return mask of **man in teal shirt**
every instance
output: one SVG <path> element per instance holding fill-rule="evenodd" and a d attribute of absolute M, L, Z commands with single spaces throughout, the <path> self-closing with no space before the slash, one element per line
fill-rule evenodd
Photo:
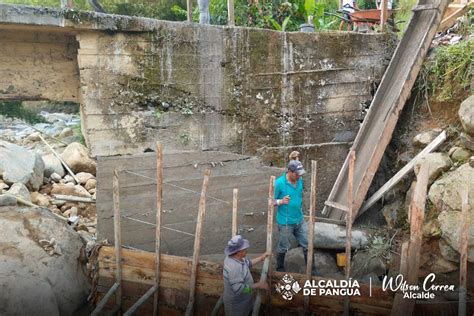
<path fill-rule="evenodd" d="M 275 189 L 274 194 L 275 204 L 278 208 L 276 218 L 278 226 L 279 236 L 277 251 L 277 271 L 285 271 L 284 266 L 285 255 L 291 246 L 289 239 L 290 234 L 293 234 L 299 244 L 303 249 L 305 264 L 307 261 L 307 252 L 308 242 L 307 238 L 308 230 L 307 223 L 304 221 L 302 208 L 303 188 L 303 182 L 301 177 L 305 172 L 301 162 L 297 160 L 291 160 L 288 165 L 288 170 L 284 173 L 275 181 Z"/>

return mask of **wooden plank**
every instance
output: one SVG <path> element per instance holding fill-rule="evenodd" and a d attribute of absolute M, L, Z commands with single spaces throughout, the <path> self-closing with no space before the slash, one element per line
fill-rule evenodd
<path fill-rule="evenodd" d="M 406 274 L 406 282 L 410 285 L 417 285 L 421 251 L 422 237 L 423 232 L 422 228 L 424 219 L 425 203 L 428 183 L 429 165 L 428 163 L 423 163 L 417 177 L 417 181 L 409 208 L 410 224 L 410 240 L 408 246 L 406 264 L 402 261 L 401 266 Z M 416 301 L 412 299 L 400 299 L 393 305 L 391 315 L 394 316 L 401 316 L 412 315 Z"/>
<path fill-rule="evenodd" d="M 162 206 L 163 182 L 163 145 L 157 142 L 156 147 L 156 177 L 157 181 L 156 188 L 156 223 L 155 246 L 155 262 L 156 260 L 155 269 L 155 286 L 156 290 L 154 293 L 154 302 L 153 315 L 158 315 L 158 300 L 160 281 L 160 265 L 161 243 L 161 228 Z"/>
<path fill-rule="evenodd" d="M 115 169 L 113 177 L 113 185 L 114 189 L 113 193 L 114 203 L 114 235 L 115 247 L 116 267 L 117 265 L 115 279 L 119 285 L 116 291 L 116 302 L 120 309 L 121 307 L 121 301 L 122 295 L 121 282 L 122 278 L 121 255 L 122 240 L 121 235 L 121 222 L 120 205 L 119 184 L 119 180 L 118 171 Z"/>
<path fill-rule="evenodd" d="M 450 4 L 443 17 L 443 19 L 438 28 L 438 32 L 444 32 L 448 29 L 454 25 L 457 19 L 458 18 L 464 15 L 469 9 L 469 8 L 473 6 L 474 2 L 467 3 L 467 0 L 461 0 L 465 2 L 461 4 Z"/>
<path fill-rule="evenodd" d="M 349 156 L 348 181 L 348 190 L 347 199 L 348 211 L 346 215 L 346 236 L 345 259 L 345 276 L 346 280 L 350 280 L 351 260 L 352 231 L 353 215 L 354 210 L 353 205 L 353 189 L 354 171 L 354 167 L 356 158 L 354 150 L 351 150 Z M 344 301 L 344 315 L 349 315 L 350 307 L 350 301 L 349 296 L 345 296 Z"/>
<path fill-rule="evenodd" d="M 187 22 L 192 23 L 192 0 L 186 0 L 187 8 Z"/>
<path fill-rule="evenodd" d="M 461 220 L 462 226 L 461 230 L 460 247 L 460 274 L 459 295 L 458 316 L 467 316 L 467 269 L 468 247 L 468 228 L 470 224 L 469 210 L 468 187 L 463 187 L 460 192 L 462 209 Z"/>
<path fill-rule="evenodd" d="M 235 26 L 234 6 L 234 0 L 227 0 L 228 16 L 228 25 L 231 26 Z"/>
<path fill-rule="evenodd" d="M 382 31 L 386 31 L 386 26 L 388 15 L 388 1 L 390 0 L 381 0 L 381 4 L 380 11 L 381 9 L 380 20 L 380 26 Z"/>
<path fill-rule="evenodd" d="M 308 233 L 308 250 L 306 272 L 306 279 L 311 281 L 312 275 L 313 266 L 314 244 L 314 227 L 315 229 L 314 220 L 314 215 L 316 211 L 316 195 L 317 173 L 317 161 L 313 160 L 311 162 L 311 185 L 310 202 L 309 217 L 308 226 L 309 226 Z M 306 315 L 308 311 L 309 305 L 309 296 L 305 296 L 304 301 L 304 315 Z"/>
<path fill-rule="evenodd" d="M 358 157 L 355 169 L 354 188 L 355 192 L 354 203 L 354 210 L 358 210 L 362 204 L 385 151 L 390 141 L 398 120 L 406 101 L 411 93 L 412 88 L 442 17 L 444 11 L 448 4 L 449 0 L 427 0 L 426 4 L 436 4 L 439 10 L 433 10 L 414 12 L 402 39 L 399 43 L 388 66 L 357 135 L 352 148 L 357 152 Z M 329 195 L 328 200 L 340 203 L 347 200 L 347 178 L 348 156 Z M 323 213 L 334 219 L 339 219 L 345 216 L 341 211 L 325 207 Z"/>
<path fill-rule="evenodd" d="M 201 240 L 202 226 L 204 219 L 205 212 L 206 206 L 206 198 L 208 183 L 211 171 L 208 168 L 205 172 L 204 177 L 199 205 L 199 210 L 196 227 L 195 239 L 194 244 L 193 261 L 191 274 L 189 299 L 185 314 L 187 316 L 192 316 L 193 312 L 195 297 L 196 283 L 197 275 L 197 271 L 199 260 Z"/>
<path fill-rule="evenodd" d="M 75 174 L 74 173 L 70 168 L 68 165 L 62 158 L 50 145 L 41 135 L 42 134 L 38 134 L 39 138 L 42 140 L 51 151 L 54 155 L 55 157 L 59 159 L 61 163 L 65 168 L 70 175 L 72 176 L 76 183 L 79 183 L 79 181 Z"/>
<path fill-rule="evenodd" d="M 335 208 L 342 211 L 347 212 L 349 211 L 349 208 L 347 206 L 343 205 L 340 203 L 335 202 L 331 201 L 325 201 L 325 205 L 330 207 Z"/>
<path fill-rule="evenodd" d="M 359 216 L 369 209 L 373 205 L 380 199 L 382 198 L 384 194 L 395 186 L 408 172 L 412 170 L 417 162 L 431 152 L 437 148 L 446 140 L 446 131 L 442 131 L 438 136 L 407 164 L 401 169 L 387 182 L 379 189 L 368 199 L 366 201 L 360 210 L 357 216 Z"/>

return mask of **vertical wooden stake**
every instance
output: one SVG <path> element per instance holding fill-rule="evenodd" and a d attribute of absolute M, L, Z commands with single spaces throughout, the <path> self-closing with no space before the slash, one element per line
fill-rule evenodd
<path fill-rule="evenodd" d="M 234 7 L 234 0 L 227 0 L 228 14 L 228 25 L 233 26 L 235 26 Z"/>
<path fill-rule="evenodd" d="M 417 180 L 409 208 L 410 220 L 410 239 L 406 256 L 406 260 L 402 257 L 401 266 L 401 270 L 406 273 L 406 282 L 410 285 L 417 285 L 420 260 L 420 255 L 422 240 L 422 228 L 424 220 L 424 214 L 429 172 L 429 164 L 423 163 L 417 176 Z M 396 295 L 393 304 L 391 315 L 394 316 L 398 315 L 401 316 L 412 315 L 415 303 L 415 300 L 409 299 L 405 299 L 400 295 Z M 402 249 L 402 254 L 403 256 L 403 247 Z"/>
<path fill-rule="evenodd" d="M 238 190 L 239 189 L 235 188 L 233 190 L 233 200 L 232 219 L 232 237 L 238 234 L 237 212 L 238 208 Z"/>
<path fill-rule="evenodd" d="M 467 316 L 467 271 L 468 237 L 468 229 L 470 222 L 470 217 L 468 216 L 469 210 L 468 192 L 468 188 L 464 187 L 460 192 L 462 208 L 461 220 L 462 226 L 461 230 L 460 251 L 460 274 L 459 295 L 458 316 Z"/>
<path fill-rule="evenodd" d="M 380 22 L 381 30 L 384 31 L 386 30 L 386 26 L 388 17 L 388 8 L 387 10 L 389 0 L 381 0 L 380 13 Z"/>
<path fill-rule="evenodd" d="M 156 175 L 157 182 L 156 185 L 156 225 L 155 248 L 155 253 L 156 257 L 155 262 L 155 284 L 156 290 L 154 294 L 154 300 L 153 315 L 158 315 L 158 302 L 159 294 L 160 272 L 160 258 L 161 250 L 160 252 L 161 240 L 161 225 L 162 203 L 163 174 L 163 148 L 162 144 L 158 143 L 156 145 L 156 168 L 157 166 Z"/>
<path fill-rule="evenodd" d="M 116 282 L 120 284 L 116 291 L 116 305 L 121 309 L 122 304 L 121 300 L 122 296 L 122 267 L 121 263 L 122 261 L 121 254 L 122 256 L 121 247 L 122 242 L 121 235 L 121 221 L 120 206 L 119 183 L 119 179 L 118 172 L 115 168 L 113 175 L 113 194 L 114 216 L 114 238 L 115 246 L 116 268 Z"/>
<path fill-rule="evenodd" d="M 266 251 L 267 253 L 271 253 L 272 249 L 273 218 L 274 214 L 274 194 L 275 176 L 271 176 L 269 186 L 267 221 L 267 228 Z M 262 268 L 260 280 L 266 281 L 268 278 L 271 285 L 270 261 L 270 257 L 266 257 Z M 252 316 L 259 316 L 260 307 L 262 302 L 262 293 L 259 291 L 256 298 L 252 312 Z M 271 302 L 271 297 L 268 301 L 268 308 Z M 271 294 L 271 290 L 269 290 L 268 295 L 270 298 Z"/>
<path fill-rule="evenodd" d="M 352 230 L 353 216 L 353 187 L 354 169 L 356 156 L 354 150 L 351 150 L 349 159 L 348 178 L 348 183 L 347 204 L 348 211 L 346 215 L 346 236 L 345 259 L 345 275 L 347 281 L 350 277 L 351 259 Z M 344 315 L 349 315 L 350 303 L 349 297 L 345 295 L 344 302 Z"/>
<path fill-rule="evenodd" d="M 193 258 L 192 265 L 190 284 L 190 288 L 189 299 L 185 314 L 187 316 L 191 316 L 193 313 L 193 309 L 195 298 L 196 283 L 197 273 L 198 263 L 199 265 L 200 246 L 202 230 L 202 226 L 204 218 L 206 206 L 206 196 L 208 185 L 209 179 L 211 172 L 208 168 L 204 174 L 204 178 L 203 183 L 199 205 L 199 209 L 196 227 Z"/>
<path fill-rule="evenodd" d="M 311 280 L 313 264 L 314 244 L 314 223 L 316 208 L 316 195 L 317 173 L 317 161 L 311 160 L 311 192 L 310 199 L 309 220 L 308 227 L 309 225 L 308 234 L 308 255 L 306 271 L 306 279 Z M 304 296 L 304 315 L 306 315 L 309 307 L 309 295 Z"/>
<path fill-rule="evenodd" d="M 192 21 L 192 0 L 186 0 L 187 6 L 187 22 L 191 23 Z"/>

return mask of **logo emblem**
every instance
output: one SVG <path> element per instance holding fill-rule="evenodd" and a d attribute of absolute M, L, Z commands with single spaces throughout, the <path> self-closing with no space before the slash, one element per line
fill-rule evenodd
<path fill-rule="evenodd" d="M 288 300 L 292 300 L 294 295 L 298 293 L 301 289 L 300 285 L 299 284 L 291 275 L 285 274 L 278 284 L 275 285 L 276 289 L 277 292 L 282 295 L 283 299 Z"/>

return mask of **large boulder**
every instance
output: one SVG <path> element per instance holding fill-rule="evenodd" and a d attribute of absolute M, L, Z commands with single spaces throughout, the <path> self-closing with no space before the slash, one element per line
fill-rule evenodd
<path fill-rule="evenodd" d="M 414 167 L 414 171 L 417 176 L 422 164 L 429 163 L 429 172 L 428 183 L 431 184 L 444 172 L 450 169 L 452 165 L 452 163 L 449 157 L 446 153 L 434 153 L 429 153 L 421 159 L 417 161 Z"/>
<path fill-rule="evenodd" d="M 314 248 L 340 250 L 345 249 L 346 239 L 346 231 L 345 227 L 334 224 L 320 222 L 316 222 L 314 230 Z M 367 233 L 359 229 L 352 229 L 352 249 L 357 249 L 364 248 L 368 243 L 368 238 Z"/>
<path fill-rule="evenodd" d="M 461 103 L 460 108 L 458 114 L 462 125 L 464 130 L 470 135 L 474 135 L 474 95 L 472 95 L 469 97 Z"/>
<path fill-rule="evenodd" d="M 6 184 L 23 183 L 31 190 L 36 191 L 39 189 L 43 182 L 44 163 L 40 155 L 22 147 L 5 141 L 0 140 L 0 174 Z"/>
<path fill-rule="evenodd" d="M 321 276 L 332 276 L 340 274 L 339 268 L 337 267 L 335 255 L 331 254 L 326 251 L 315 249 L 314 254 L 313 262 L 316 275 Z M 304 259 L 302 248 L 298 247 L 289 250 L 285 257 L 285 270 L 289 272 L 305 274 L 306 272 L 306 265 Z M 274 263 L 272 264 L 276 265 L 275 257 L 273 259 Z"/>
<path fill-rule="evenodd" d="M 463 147 L 464 147 L 472 151 L 474 151 L 474 136 L 470 136 L 469 134 L 462 132 L 460 135 L 460 141 Z"/>
<path fill-rule="evenodd" d="M 435 139 L 442 131 L 442 129 L 437 128 L 435 129 L 429 130 L 416 135 L 412 140 L 413 145 L 416 147 L 423 148 L 425 147 Z"/>
<path fill-rule="evenodd" d="M 39 209 L 34 209 L 10 207 L 2 207 L 0 211 L 0 259 L 0 275 L 2 291 L 0 309 L 1 315 L 72 315 L 77 309 L 85 304 L 90 287 L 79 259 L 83 244 L 79 236 L 69 227 L 55 218 L 47 211 Z"/>
<path fill-rule="evenodd" d="M 356 279 L 361 279 L 369 275 L 373 274 L 377 276 L 381 276 L 386 274 L 388 268 L 384 260 L 378 256 L 374 254 L 369 251 L 358 251 L 354 256 L 351 266 L 352 273 L 352 277 Z"/>
<path fill-rule="evenodd" d="M 42 157 L 44 164 L 44 175 L 45 177 L 49 177 L 54 173 L 58 174 L 61 178 L 65 176 L 65 171 L 63 166 L 60 160 L 53 154 L 47 154 L 49 155 L 45 155 Z"/>
<path fill-rule="evenodd" d="M 442 211 L 438 217 L 438 219 L 442 233 L 442 238 L 455 250 L 459 253 L 460 247 L 460 240 L 462 223 L 461 216 L 461 212 L 457 211 Z M 468 228 L 468 261 L 474 264 L 474 225 L 470 225 Z M 474 214 L 472 209 L 468 214 L 468 218 L 473 218 Z"/>
<path fill-rule="evenodd" d="M 73 172 L 77 173 L 82 172 L 86 172 L 95 175 L 96 173 L 96 162 L 89 157 L 87 148 L 79 143 L 75 142 L 68 145 L 65 149 L 61 155 L 61 157 L 69 166 Z"/>
<path fill-rule="evenodd" d="M 461 201 L 458 190 L 465 187 L 469 187 L 469 204 L 474 206 L 474 185 L 472 185 L 474 177 L 474 168 L 467 163 L 465 163 L 455 170 L 448 172 L 432 184 L 429 190 L 428 196 L 430 201 L 440 210 L 461 210 Z"/>

